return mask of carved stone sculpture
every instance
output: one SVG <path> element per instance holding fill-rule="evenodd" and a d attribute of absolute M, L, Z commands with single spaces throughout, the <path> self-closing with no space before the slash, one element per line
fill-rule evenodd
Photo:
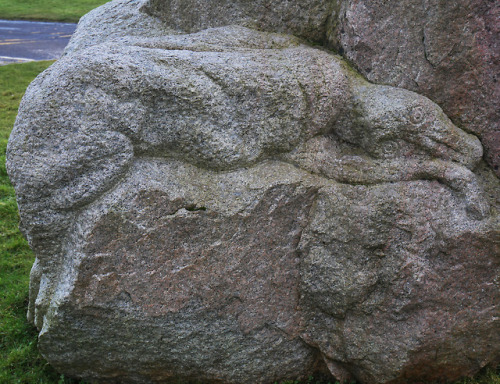
<path fill-rule="evenodd" d="M 65 375 L 103 382 L 157 383 L 190 379 L 222 383 L 267 383 L 319 373 L 366 383 L 401 383 L 413 380 L 452 380 L 500 361 L 498 180 L 483 161 L 481 141 L 455 126 L 439 107 L 426 97 L 404 89 L 368 83 L 338 55 L 302 40 L 324 34 L 335 6 L 321 0 L 306 9 L 298 2 L 277 2 L 271 13 L 257 13 L 265 3 L 231 2 L 232 12 L 219 12 L 224 2 L 215 2 L 204 12 L 172 2 L 113 1 L 84 17 L 63 58 L 38 77 L 26 91 L 8 147 L 7 167 L 18 197 L 22 229 L 37 257 L 31 274 L 29 318 L 40 329 L 39 348 L 48 361 Z"/>

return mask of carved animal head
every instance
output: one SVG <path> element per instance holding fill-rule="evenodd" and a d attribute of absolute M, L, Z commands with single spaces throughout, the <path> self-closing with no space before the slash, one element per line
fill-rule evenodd
<path fill-rule="evenodd" d="M 482 156 L 482 147 L 478 138 L 465 132 L 454 125 L 439 106 L 424 96 L 403 89 L 385 86 L 380 86 L 364 83 L 363 85 L 355 87 L 353 93 L 354 103 L 352 111 L 352 120 L 348 129 L 344 128 L 339 130 L 341 137 L 346 140 L 362 147 L 371 155 L 377 158 L 404 157 L 433 157 L 457 162 L 471 169 L 475 166 Z"/>

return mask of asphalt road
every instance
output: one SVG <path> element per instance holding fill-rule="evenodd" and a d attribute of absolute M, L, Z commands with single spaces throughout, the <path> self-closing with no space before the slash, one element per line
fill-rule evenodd
<path fill-rule="evenodd" d="M 50 60 L 59 58 L 63 51 L 76 27 L 76 24 L 70 23 L 59 23 L 20 21 L 0 20 L 0 65 L 9 63 L 42 60 Z"/>

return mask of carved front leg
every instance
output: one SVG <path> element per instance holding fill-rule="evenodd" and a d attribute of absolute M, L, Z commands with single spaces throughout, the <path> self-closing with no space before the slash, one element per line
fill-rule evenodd
<path fill-rule="evenodd" d="M 489 205 L 485 199 L 483 191 L 474 173 L 465 167 L 454 162 L 437 159 L 426 159 L 422 160 L 412 158 L 374 159 L 361 153 L 355 153 L 356 149 L 348 145 L 338 143 L 338 139 L 332 136 L 325 136 L 312 139 L 299 149 L 285 156 L 284 159 L 312 172 L 316 173 L 346 184 L 379 184 L 391 182 L 422 180 L 436 180 L 448 186 L 457 196 L 465 201 L 467 215 L 476 220 L 481 220 L 489 216 Z"/>

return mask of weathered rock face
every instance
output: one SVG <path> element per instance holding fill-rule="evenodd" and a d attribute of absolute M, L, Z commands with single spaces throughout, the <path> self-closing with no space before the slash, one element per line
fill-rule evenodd
<path fill-rule="evenodd" d="M 147 13 L 158 17 L 164 21 L 166 25 L 175 30 L 192 33 L 208 28 L 224 26 L 235 24 L 266 31 L 287 33 L 316 41 L 322 41 L 328 30 L 332 16 L 334 17 L 338 7 L 337 1 L 327 0 L 313 0 L 306 2 L 298 0 L 276 0 L 272 1 L 264 0 L 248 1 L 244 0 L 236 1 L 224 0 L 216 1 L 194 0 L 150 0 L 144 3 L 142 10 Z"/>
<path fill-rule="evenodd" d="M 456 127 L 436 103 L 406 89 L 370 84 L 333 53 L 310 46 L 295 36 L 258 31 L 246 27 L 283 31 L 312 39 L 336 24 L 323 14 L 338 11 L 322 1 L 307 9 L 298 2 L 278 2 L 271 13 L 255 16 L 261 4 L 231 2 L 236 22 L 247 26 L 224 26 L 231 20 L 214 5 L 203 13 L 176 3 L 122 1 L 107 4 L 84 17 L 64 56 L 31 84 L 24 98 L 8 146 L 8 171 L 17 192 L 22 228 L 37 257 L 31 276 L 29 318 L 40 329 L 39 348 L 48 361 L 66 375 L 104 382 L 157 383 L 191 379 L 221 383 L 267 383 L 321 372 L 366 383 L 396 383 L 454 379 L 500 361 L 500 236 L 498 179 L 483 161 L 480 140 Z"/>
<path fill-rule="evenodd" d="M 500 3 L 489 0 L 463 0 L 457 1 L 435 0 L 406 0 L 397 2 L 366 0 L 318 0 L 305 2 L 298 0 L 256 1 L 150 0 L 142 7 L 147 13 L 158 16 L 171 28 L 178 31 L 191 32 L 207 28 L 235 24 L 242 25 L 267 31 L 288 33 L 332 47 L 341 52 L 369 81 L 405 88 L 425 95 L 440 105 L 455 124 L 478 135 L 486 149 L 486 160 L 500 177 L 500 90 L 498 75 L 500 68 Z"/>
<path fill-rule="evenodd" d="M 135 162 L 128 176 L 121 185 L 77 219 L 75 224 L 83 229 L 68 244 L 68 258 L 62 262 L 69 268 L 73 287 L 50 320 L 44 319 L 40 345 L 49 361 L 62 371 L 78 376 L 85 372 L 91 378 L 138 382 L 161 382 L 183 378 L 219 382 L 271 382 L 281 377 L 293 377 L 314 370 L 318 354 L 300 339 L 300 316 L 296 309 L 298 301 L 299 261 L 297 246 L 315 195 L 315 188 L 308 176 L 282 164 L 258 166 L 249 171 L 218 174 L 174 161 L 149 160 Z M 75 342 L 81 352 L 74 354 Z"/>
<path fill-rule="evenodd" d="M 354 64 L 359 71 L 371 81 L 405 88 L 423 94 L 439 104 L 455 124 L 479 136 L 486 150 L 486 159 L 500 177 L 500 90 L 498 75 L 500 71 L 500 2 L 484 0 L 462 0 L 456 1 L 434 0 L 407 0 L 395 2 L 364 0 L 347 0 L 342 2 L 335 28 L 331 29 L 329 39 L 337 49 L 342 50 L 346 58 Z"/>

